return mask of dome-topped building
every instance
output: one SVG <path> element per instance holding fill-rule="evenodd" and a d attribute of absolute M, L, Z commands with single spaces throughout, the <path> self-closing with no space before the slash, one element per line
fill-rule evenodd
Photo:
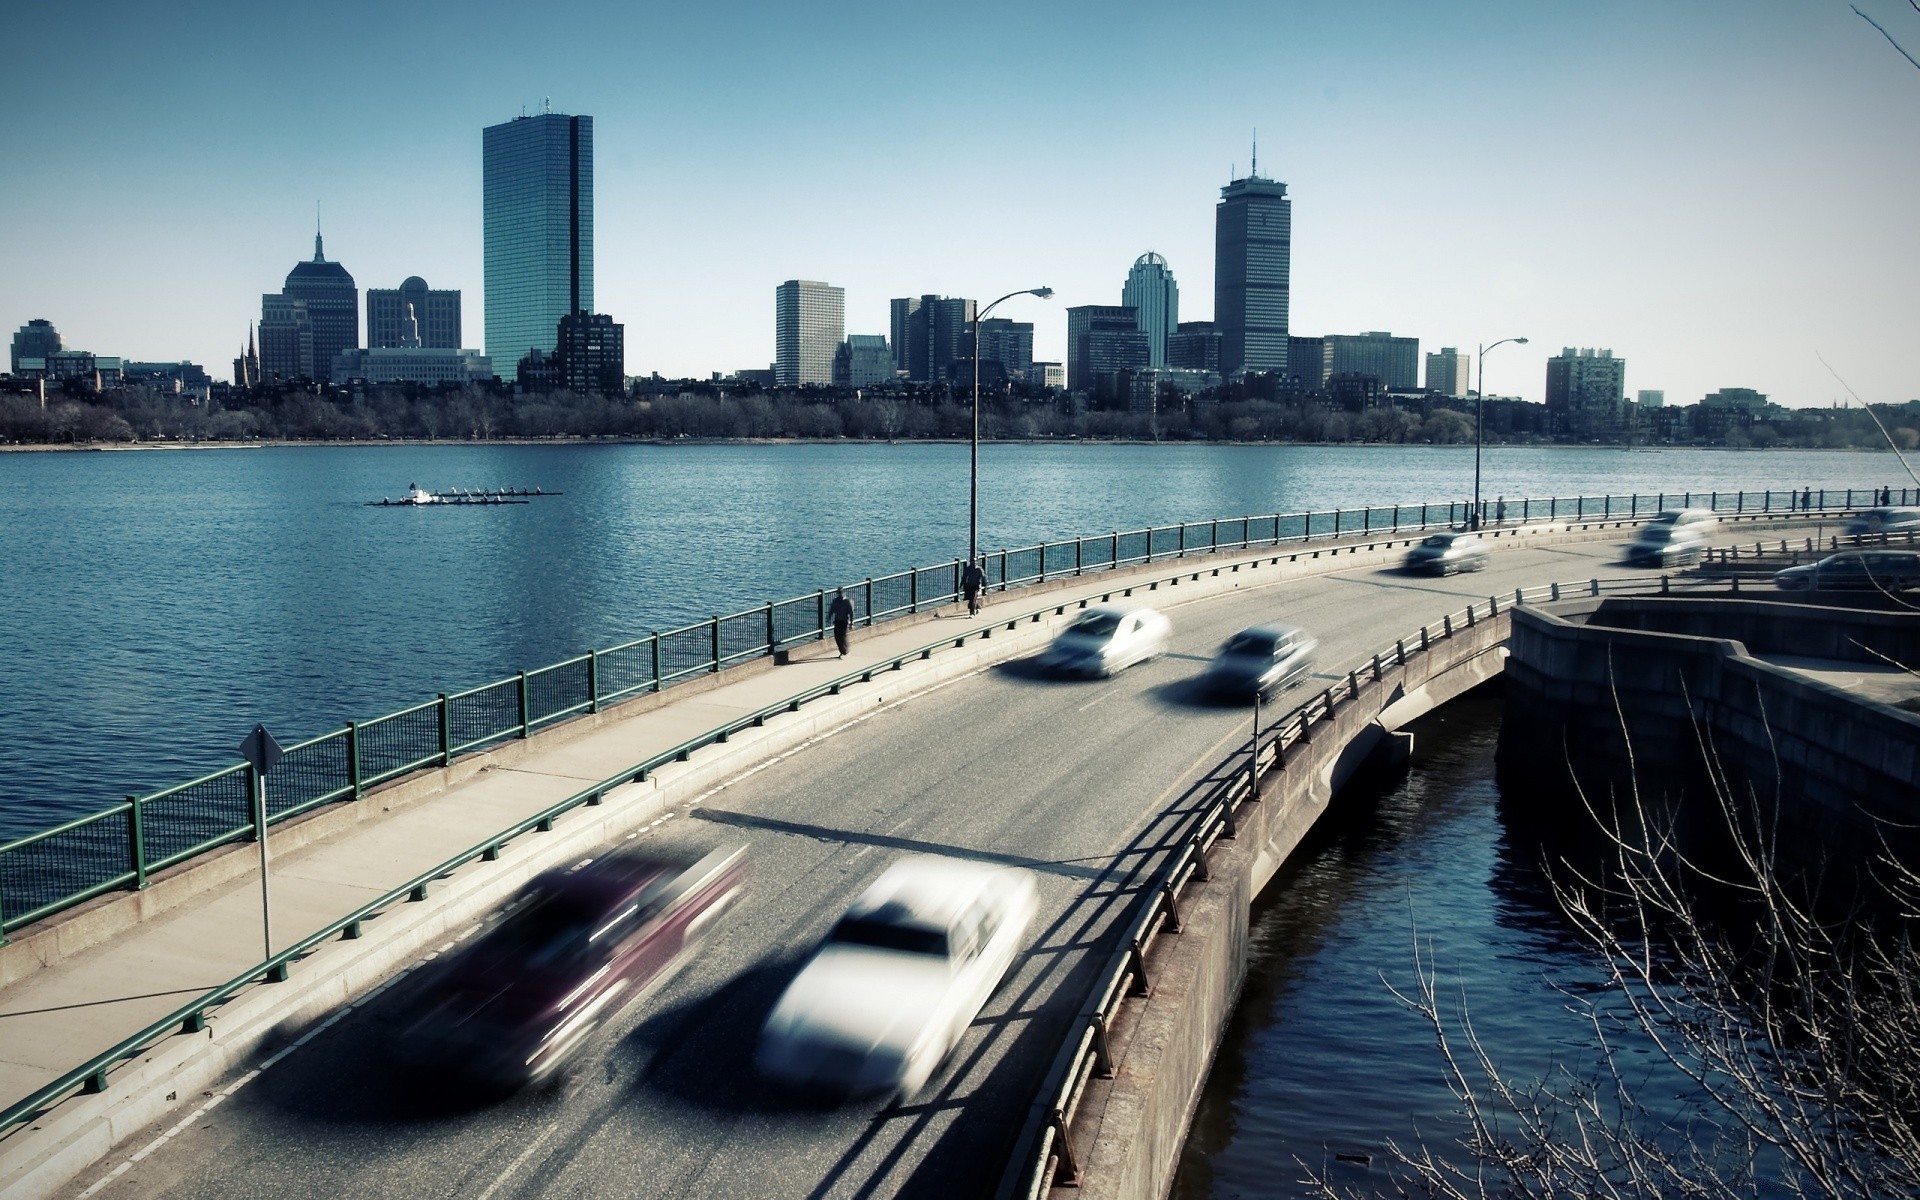
<path fill-rule="evenodd" d="M 1123 288 L 1121 305 L 1135 309 L 1139 328 L 1148 335 L 1151 367 L 1165 368 L 1167 339 L 1174 332 L 1178 323 L 1178 291 L 1177 284 L 1165 258 L 1156 252 L 1149 251 L 1136 259 Z"/>

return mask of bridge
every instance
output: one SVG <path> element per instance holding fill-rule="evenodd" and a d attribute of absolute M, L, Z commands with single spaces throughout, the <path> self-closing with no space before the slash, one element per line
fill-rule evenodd
<path fill-rule="evenodd" d="M 1125 556 L 1119 534 L 1099 562 L 1084 539 L 970 620 L 916 572 L 902 619 L 872 625 L 845 661 L 822 655 L 817 638 L 781 638 L 768 605 L 766 654 L 729 666 L 716 620 L 712 671 L 699 681 L 602 707 L 599 696 L 541 732 L 456 757 L 441 702 L 441 758 L 287 820 L 273 836 L 277 960 L 262 961 L 252 848 L 231 843 L 29 923 L 0 952 L 0 1102 L 13 1103 L 0 1144 L 0 1188 L 10 1195 L 144 1195 L 186 1186 L 203 1195 L 433 1193 L 484 1198 L 639 1189 L 654 1195 L 1023 1195 L 1102 1163 L 1117 1194 L 1156 1194 L 1155 1172 L 1168 1172 L 1208 1055 L 1164 1058 L 1154 1138 L 1135 1139 L 1131 1164 L 1114 1086 L 1088 1089 L 1086 1012 L 1116 980 L 1110 965 L 1160 901 L 1169 866 L 1194 853 L 1195 820 L 1247 763 L 1248 712 L 1204 703 L 1189 682 L 1220 641 L 1246 625 L 1283 620 L 1320 636 L 1323 675 L 1276 707 L 1261 766 L 1323 730 L 1310 803 L 1266 809 L 1248 884 L 1218 903 L 1245 905 L 1370 741 L 1497 668 L 1498 635 L 1479 626 L 1519 590 L 1544 585 L 1657 588 L 1662 584 L 1615 562 L 1624 531 L 1658 505 L 1642 497 L 1512 507 L 1528 519 L 1499 529 L 1487 571 L 1416 579 L 1392 569 L 1422 529 L 1460 514 L 1373 510 L 1344 528 L 1200 524 Z M 702 850 L 727 841 L 751 847 L 750 891 L 697 960 L 606 1030 L 561 1089 L 490 1104 L 420 1104 L 382 1052 L 417 965 L 454 944 L 532 872 L 585 857 L 611 842 Z M 1028 867 L 1041 877 L 1041 912 L 1027 951 L 930 1088 L 909 1106 L 821 1111 L 774 1105 L 754 1086 L 748 1058 L 761 1021 L 796 964 L 891 853 L 931 852 Z M 1074 685 L 1040 677 L 1022 662 L 1082 605 L 1112 596 L 1153 604 L 1173 618 L 1171 653 L 1108 682 Z M 1792 493 L 1713 497 L 1729 518 L 1723 543 L 1800 535 L 1841 508 L 1798 510 Z M 1407 680 L 1409 650 L 1432 652 L 1413 687 L 1386 688 L 1380 655 Z M 995 582 L 1020 582 L 1002 557 Z"/>

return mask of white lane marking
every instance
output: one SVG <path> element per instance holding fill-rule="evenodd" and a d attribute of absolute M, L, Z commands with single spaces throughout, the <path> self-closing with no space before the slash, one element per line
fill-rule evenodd
<path fill-rule="evenodd" d="M 1117 688 L 1110 687 L 1099 696 L 1083 705 L 1077 706 L 1076 711 L 1084 712 L 1093 707 L 1104 702 L 1120 692 Z"/>
<path fill-rule="evenodd" d="M 537 1138 L 504 1170 L 495 1179 L 476 1200 L 489 1200 L 506 1184 L 508 1180 L 558 1129 L 558 1124 L 551 1126 Z"/>

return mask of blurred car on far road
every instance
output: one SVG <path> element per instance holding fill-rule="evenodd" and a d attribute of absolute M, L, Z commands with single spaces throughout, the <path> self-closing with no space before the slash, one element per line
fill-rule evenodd
<path fill-rule="evenodd" d="M 1643 530 L 1649 530 L 1657 526 L 1665 526 L 1677 529 L 1687 529 L 1702 536 L 1719 526 L 1720 520 L 1716 512 L 1710 509 L 1693 508 L 1663 510 L 1650 518 Z"/>
<path fill-rule="evenodd" d="M 1237 633 L 1225 643 L 1203 676 L 1203 684 L 1215 694 L 1236 697 L 1258 696 L 1263 698 L 1293 685 L 1305 678 L 1312 668 L 1317 641 L 1301 629 L 1283 626 L 1256 626 Z"/>
<path fill-rule="evenodd" d="M 1869 590 L 1898 591 L 1920 587 L 1920 552 L 1897 550 L 1867 550 L 1839 553 L 1810 564 L 1803 564 L 1781 570 L 1774 575 L 1774 584 L 1783 590 L 1852 591 Z"/>
<path fill-rule="evenodd" d="M 474 941 L 429 974 L 402 1028 L 401 1056 L 440 1077 L 488 1086 L 517 1087 L 551 1078 L 599 1027 L 673 973 L 739 893 L 744 877 L 745 848 L 725 848 L 699 858 L 616 851 L 576 869 L 547 871 L 530 882 Z"/>
<path fill-rule="evenodd" d="M 1164 654 L 1171 627 L 1166 617 L 1153 609 L 1100 606 L 1087 609 L 1056 637 L 1039 659 L 1042 667 L 1064 674 L 1103 677 L 1114 675 L 1130 666 Z"/>
<path fill-rule="evenodd" d="M 1910 532 L 1920 532 L 1920 508 L 1904 507 L 1879 507 L 1863 511 L 1851 518 L 1845 528 L 1845 533 L 1850 536 L 1870 536 L 1884 534 L 1904 534 Z"/>
<path fill-rule="evenodd" d="M 1426 572 L 1445 575 L 1461 571 L 1478 571 L 1487 566 L 1488 546 L 1478 533 L 1455 530 L 1431 534 L 1409 552 L 1404 562 L 1404 569 L 1410 572 Z"/>
<path fill-rule="evenodd" d="M 1639 531 L 1634 541 L 1626 547 L 1624 556 L 1627 563 L 1662 567 L 1698 562 L 1705 555 L 1706 537 L 1702 525 L 1650 523 Z"/>
<path fill-rule="evenodd" d="M 1004 977 L 1020 949 L 1038 905 L 1032 872 L 943 857 L 913 856 L 895 862 L 857 898 L 776 1003 L 761 1033 L 755 1056 L 757 1071 L 781 1087 L 836 1097 L 892 1093 L 907 1101 L 925 1087 Z"/>

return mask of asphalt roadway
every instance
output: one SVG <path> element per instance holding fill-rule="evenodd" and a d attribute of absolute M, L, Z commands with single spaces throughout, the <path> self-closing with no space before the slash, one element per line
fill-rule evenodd
<path fill-rule="evenodd" d="M 1257 586 L 1165 608 L 1174 629 L 1168 655 L 1103 682 L 1049 680 L 1023 659 L 985 670 L 877 710 L 674 811 L 629 843 L 687 850 L 741 842 L 750 847 L 748 892 L 678 975 L 602 1029 L 558 1085 L 498 1100 L 463 1094 L 408 1076 L 389 1051 L 401 1010 L 423 973 L 411 971 L 324 1022 L 181 1122 L 128 1145 L 75 1182 L 73 1194 L 109 1197 L 458 1197 L 485 1200 L 538 1196 L 781 1197 L 972 1197 L 990 1193 L 1057 1046 L 1191 789 L 1249 729 L 1248 710 L 1208 703 L 1191 684 L 1220 642 L 1246 625 L 1279 622 L 1303 626 L 1321 638 L 1319 665 L 1329 678 L 1444 613 L 1527 584 L 1638 573 L 1617 563 L 1621 540 L 1495 550 L 1488 570 L 1441 579 L 1369 567 Z M 754 1080 L 750 1056 L 760 1024 L 797 966 L 854 896 L 902 851 L 946 854 L 1026 867 L 1039 873 L 1041 906 L 1027 950 L 941 1072 L 911 1106 L 803 1107 L 767 1094 Z M 1275 717 L 1320 690 L 1312 680 L 1270 707 Z"/>

